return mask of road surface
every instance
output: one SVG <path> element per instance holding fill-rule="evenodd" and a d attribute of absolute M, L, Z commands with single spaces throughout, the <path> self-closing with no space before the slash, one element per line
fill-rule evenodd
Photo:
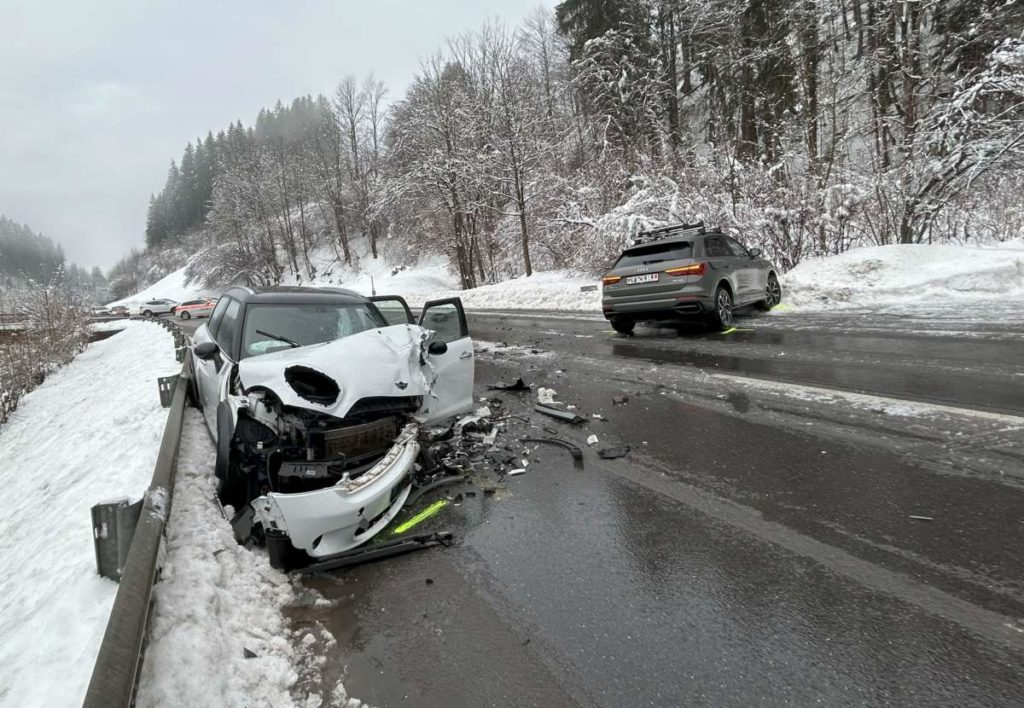
<path fill-rule="evenodd" d="M 634 337 L 615 335 L 599 317 L 543 313 L 475 313 L 470 321 L 478 345 L 477 390 L 506 421 L 497 443 L 529 461 L 525 475 L 505 478 L 495 496 L 465 495 L 417 530 L 451 529 L 456 545 L 304 581 L 331 601 L 287 610 L 298 626 L 326 626 L 337 639 L 319 676 L 325 687 L 342 678 L 349 694 L 374 705 L 456 706 L 848 704 L 1010 705 L 1022 702 L 1024 664 L 1024 327 L 893 317 L 787 315 L 739 318 L 735 333 L 639 328 Z M 538 386 L 551 387 L 588 422 L 575 428 L 532 411 Z M 555 435 L 583 448 L 584 470 L 576 470 L 564 449 L 521 442 L 522 437 Z M 485 384 L 521 377 L 535 388 L 529 395 L 488 391 Z M 624 442 L 632 447 L 626 458 L 602 461 L 594 449 Z"/>

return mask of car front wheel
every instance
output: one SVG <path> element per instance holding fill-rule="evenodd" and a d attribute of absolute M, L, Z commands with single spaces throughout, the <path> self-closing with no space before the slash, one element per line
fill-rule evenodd
<path fill-rule="evenodd" d="M 720 285 L 716 290 L 714 301 L 714 308 L 710 314 L 709 321 L 712 327 L 719 330 L 727 330 L 733 325 L 733 300 L 731 294 L 728 289 Z"/>
<path fill-rule="evenodd" d="M 183 320 L 189 320 L 190 318 L 190 313 L 186 311 L 180 313 L 180 318 Z"/>
<path fill-rule="evenodd" d="M 148 318 L 152 318 L 154 316 L 152 311 L 148 310 L 147 310 L 143 312 L 143 316 Z"/>
<path fill-rule="evenodd" d="M 765 294 L 765 299 L 756 303 L 756 307 L 762 311 L 769 311 L 781 301 L 781 287 L 775 274 L 770 274 L 768 278 Z"/>

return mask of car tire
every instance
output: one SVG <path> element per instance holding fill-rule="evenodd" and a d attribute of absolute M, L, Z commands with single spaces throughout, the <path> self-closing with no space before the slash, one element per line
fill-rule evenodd
<path fill-rule="evenodd" d="M 180 318 L 183 320 L 189 320 L 191 317 L 190 313 L 186 311 L 184 311 L 180 313 Z"/>
<path fill-rule="evenodd" d="M 733 323 L 733 299 L 729 290 L 721 284 L 716 288 L 713 308 L 709 316 L 708 320 L 711 327 L 719 331 L 723 331 L 732 327 Z"/>
<path fill-rule="evenodd" d="M 781 287 L 775 274 L 771 273 L 768 278 L 766 289 L 766 298 L 756 303 L 755 306 L 760 310 L 766 312 L 770 310 L 781 301 Z"/>
<path fill-rule="evenodd" d="M 610 318 L 610 323 L 613 329 L 620 334 L 629 335 L 633 332 L 636 323 L 632 320 L 626 318 L 616 317 Z"/>
<path fill-rule="evenodd" d="M 152 311 L 148 310 L 146 310 L 142 313 L 144 317 L 151 318 L 154 316 Z"/>

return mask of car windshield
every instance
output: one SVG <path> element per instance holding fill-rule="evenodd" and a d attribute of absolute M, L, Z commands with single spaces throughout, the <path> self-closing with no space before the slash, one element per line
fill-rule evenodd
<path fill-rule="evenodd" d="M 315 304 L 268 304 L 248 306 L 245 318 L 242 344 L 241 359 L 284 349 L 332 341 L 373 328 L 387 326 L 380 316 L 364 304 L 327 305 Z"/>
<path fill-rule="evenodd" d="M 685 259 L 692 257 L 692 244 L 688 242 L 674 242 L 665 244 L 654 244 L 633 248 L 623 253 L 616 262 L 614 267 L 644 265 L 666 261 Z"/>

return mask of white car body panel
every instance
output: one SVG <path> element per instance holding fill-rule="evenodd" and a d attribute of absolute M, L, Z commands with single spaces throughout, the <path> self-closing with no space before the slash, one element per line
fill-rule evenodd
<path fill-rule="evenodd" d="M 304 408 L 342 418 L 360 398 L 375 396 L 426 396 L 432 384 L 427 377 L 431 372 L 420 365 L 421 342 L 426 335 L 426 331 L 412 325 L 396 325 L 389 327 L 365 331 L 331 342 L 283 350 L 243 359 L 238 368 L 240 382 L 246 392 L 256 387 L 270 389 L 284 405 Z M 285 379 L 285 370 L 293 366 L 304 366 L 318 371 L 334 379 L 342 390 L 334 404 L 326 406 L 304 399 L 295 392 Z"/>
<path fill-rule="evenodd" d="M 449 344 L 446 354 L 434 355 L 425 352 L 431 331 L 415 325 L 396 325 L 357 333 L 332 342 L 278 351 L 242 360 L 238 366 L 239 379 L 245 392 L 255 388 L 270 389 L 285 405 L 308 409 L 343 418 L 357 401 L 366 397 L 389 396 L 423 396 L 423 403 L 418 416 L 422 423 L 430 424 L 471 409 L 474 372 L 472 340 L 468 337 Z M 322 405 L 300 397 L 285 380 L 285 369 L 297 365 L 314 369 L 333 378 L 339 384 L 340 394 L 332 405 Z"/>

